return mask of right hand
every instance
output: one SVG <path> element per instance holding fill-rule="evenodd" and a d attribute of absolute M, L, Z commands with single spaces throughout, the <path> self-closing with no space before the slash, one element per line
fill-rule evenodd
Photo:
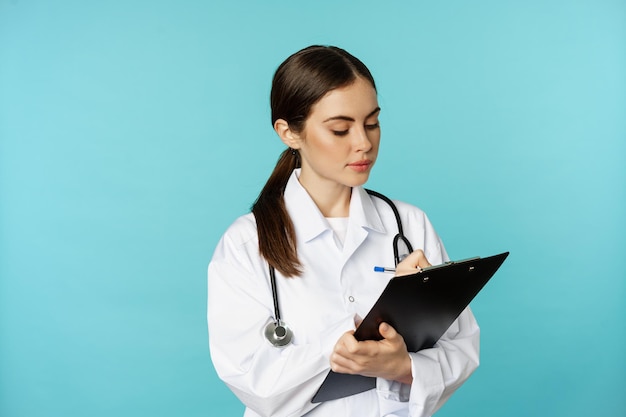
<path fill-rule="evenodd" d="M 396 271 L 395 276 L 400 276 L 413 274 L 420 271 L 422 269 L 431 266 L 423 251 L 420 249 L 414 251 L 410 254 L 396 266 Z"/>
<path fill-rule="evenodd" d="M 330 357 L 331 368 L 334 372 L 350 374 L 358 374 L 371 377 L 379 377 L 390 380 L 395 380 L 410 385 L 413 379 L 412 374 L 412 362 L 403 338 L 396 330 L 386 323 L 381 323 L 378 328 L 383 339 L 377 341 L 371 340 L 359 341 L 355 339 L 353 330 L 344 333 L 337 342 Z"/>

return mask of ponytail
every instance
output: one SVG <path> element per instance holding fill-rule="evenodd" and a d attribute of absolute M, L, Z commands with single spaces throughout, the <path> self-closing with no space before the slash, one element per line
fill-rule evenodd
<path fill-rule="evenodd" d="M 295 277 L 301 274 L 301 264 L 297 255 L 295 228 L 287 212 L 283 196 L 286 185 L 294 169 L 299 167 L 298 153 L 287 148 L 281 155 L 272 173 L 252 207 L 252 211 L 256 220 L 260 255 L 267 260 L 269 265 L 277 270 L 286 277 Z"/>
<path fill-rule="evenodd" d="M 333 46 L 313 45 L 294 53 L 280 65 L 274 75 L 270 96 L 271 116 L 272 126 L 279 119 L 285 120 L 293 132 L 302 132 L 306 121 L 314 105 L 331 90 L 349 85 L 359 77 L 367 80 L 376 88 L 371 73 L 361 61 L 344 50 Z M 285 187 L 294 169 L 300 167 L 299 154 L 287 148 L 281 155 L 273 172 L 252 207 L 252 211 L 256 219 L 260 255 L 274 268 L 287 277 L 301 276 L 302 266 L 297 255 L 295 228 L 287 212 L 284 200 Z"/>

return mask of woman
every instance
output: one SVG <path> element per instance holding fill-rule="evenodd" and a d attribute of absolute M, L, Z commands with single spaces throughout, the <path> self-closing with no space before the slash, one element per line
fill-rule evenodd
<path fill-rule="evenodd" d="M 374 272 L 373 265 L 388 265 L 395 260 L 391 243 L 398 229 L 391 207 L 381 199 L 370 195 L 362 188 L 376 160 L 380 140 L 379 109 L 374 79 L 363 63 L 345 51 L 336 47 L 312 46 L 295 53 L 278 67 L 272 84 L 271 101 L 273 128 L 287 147 L 249 214 L 238 218 L 220 240 L 208 269 L 208 318 L 211 355 L 217 373 L 246 406 L 245 416 L 431 416 L 478 366 L 479 329 L 468 307 L 433 348 L 409 353 L 401 336 L 387 323 L 380 324 L 381 341 L 356 341 L 352 332 L 376 300 L 391 276 Z M 404 275 L 448 260 L 445 249 L 425 214 L 419 208 L 396 201 L 405 234 L 416 249 L 397 265 L 396 275 Z M 376 377 L 376 389 L 318 404 L 310 402 L 329 370 Z M 281 317 L 293 332 L 293 340 L 285 346 L 273 346 L 266 337 L 265 328 L 276 320 L 270 277 L 274 270 Z"/>

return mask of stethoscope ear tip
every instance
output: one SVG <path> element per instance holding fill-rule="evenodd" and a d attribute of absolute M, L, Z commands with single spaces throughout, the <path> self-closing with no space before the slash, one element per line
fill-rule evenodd
<path fill-rule="evenodd" d="M 264 331 L 266 339 L 275 347 L 282 347 L 288 345 L 291 341 L 293 336 L 293 332 L 291 330 L 284 322 L 280 321 L 274 321 L 276 322 L 271 322 L 266 326 Z"/>

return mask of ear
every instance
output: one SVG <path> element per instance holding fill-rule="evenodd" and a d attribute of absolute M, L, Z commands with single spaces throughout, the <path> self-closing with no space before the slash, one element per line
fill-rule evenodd
<path fill-rule="evenodd" d="M 274 129 L 284 144 L 288 147 L 294 149 L 299 149 L 301 145 L 301 139 L 299 134 L 291 130 L 288 123 L 283 119 L 277 119 L 274 124 Z"/>

